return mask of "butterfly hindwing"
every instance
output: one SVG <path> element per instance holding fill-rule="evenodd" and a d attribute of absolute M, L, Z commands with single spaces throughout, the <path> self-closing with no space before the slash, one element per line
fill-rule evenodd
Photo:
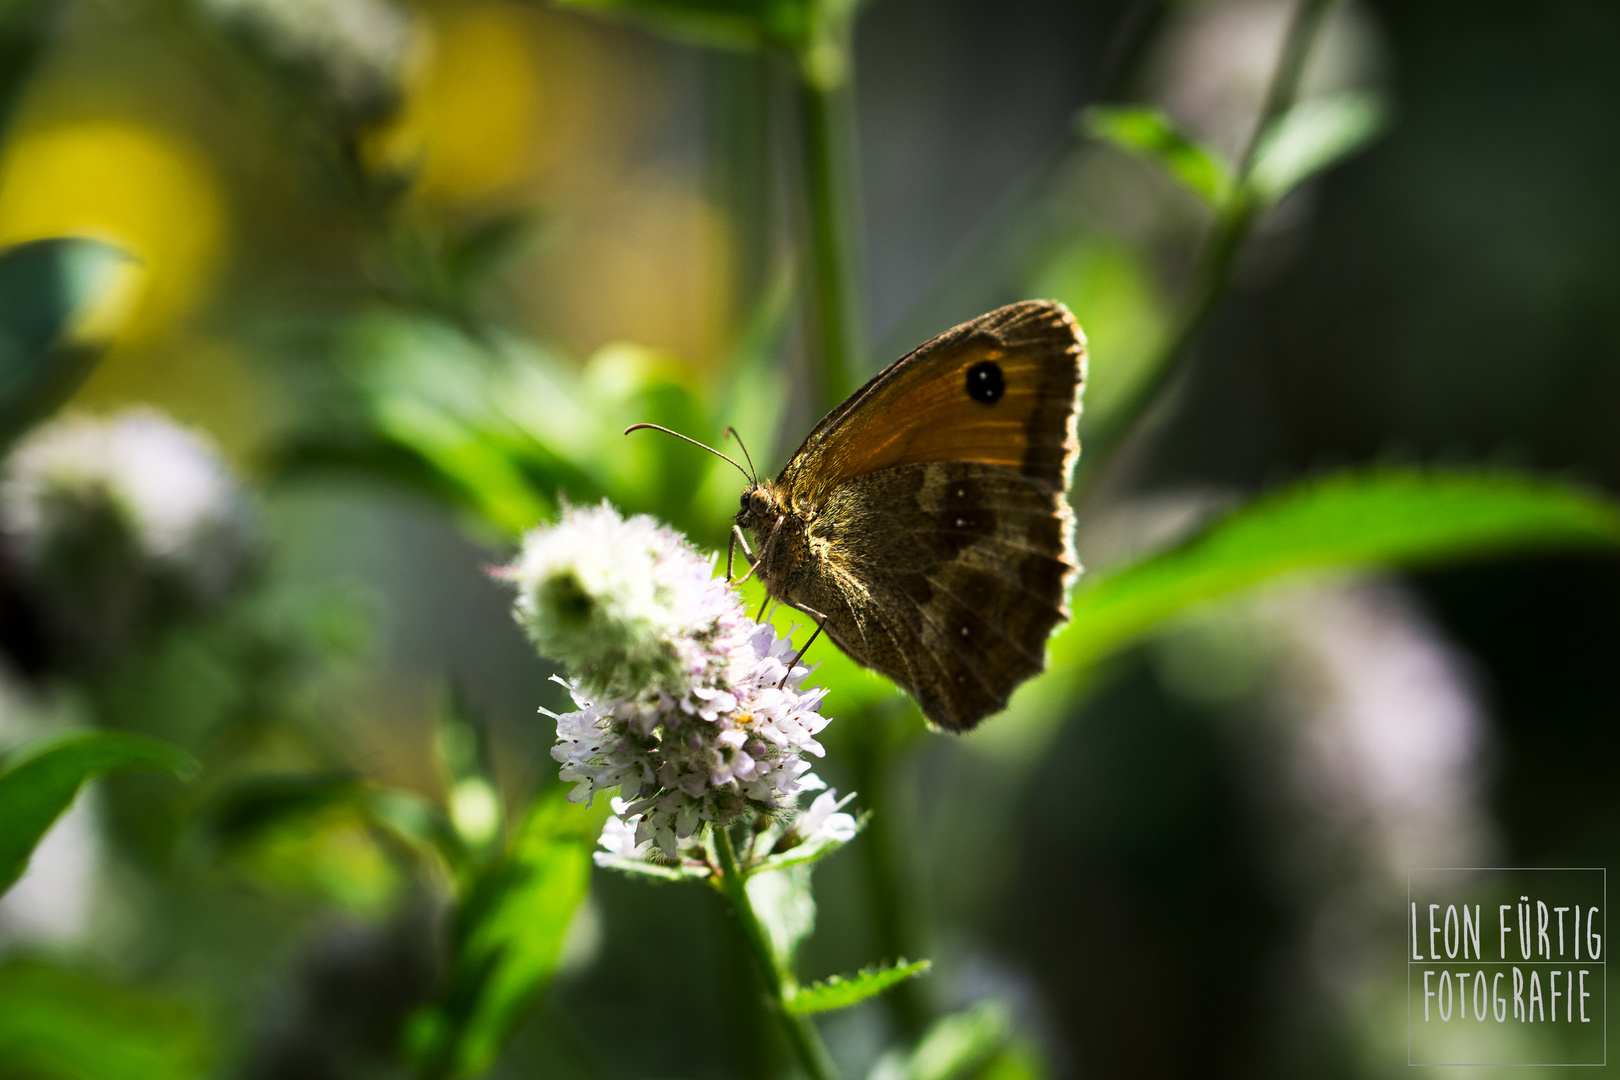
<path fill-rule="evenodd" d="M 966 730 L 983 717 L 1002 709 L 1014 687 L 1044 667 L 1046 641 L 1053 627 L 1067 616 L 1063 598 L 1077 567 L 1070 547 L 1071 519 L 1064 497 L 1009 469 L 970 462 L 935 462 L 902 466 L 856 477 L 832 492 L 825 509 L 810 524 L 805 537 L 820 571 L 803 580 L 803 601 L 828 615 L 826 630 L 852 658 L 883 673 L 910 691 L 931 721 L 950 730 Z"/>

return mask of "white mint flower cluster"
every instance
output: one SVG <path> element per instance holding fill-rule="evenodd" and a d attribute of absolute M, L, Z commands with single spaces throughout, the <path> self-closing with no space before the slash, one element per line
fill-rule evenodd
<path fill-rule="evenodd" d="M 850 842 L 861 829 L 855 816 L 842 810 L 854 797 L 854 792 L 839 799 L 836 790 L 823 790 L 812 802 L 810 807 L 793 817 L 774 823 L 754 836 L 748 862 L 767 855 Z M 600 839 L 603 850 L 595 857 L 599 865 L 612 865 L 616 860 L 647 859 L 657 851 L 668 855 L 656 838 L 644 838 L 633 821 L 627 820 L 630 804 L 615 796 L 611 802 L 616 815 L 608 819 Z M 690 865 L 706 868 L 707 859 L 692 859 L 697 845 L 696 837 L 677 839 L 674 857 Z"/>
<path fill-rule="evenodd" d="M 542 654 L 564 662 L 573 678 L 565 683 L 579 709 L 557 716 L 558 743 L 552 751 L 578 802 L 618 788 L 617 817 L 603 833 L 609 851 L 657 849 L 670 860 L 706 826 L 728 824 L 750 814 L 779 815 L 793 808 L 800 793 L 825 787 L 801 755 L 825 753 L 815 737 L 828 722 L 817 710 L 825 690 L 802 688 L 808 668 L 790 668 L 793 644 L 745 615 L 738 592 L 713 575 L 712 564 L 677 534 L 643 515 L 625 519 L 605 503 L 593 508 L 566 508 L 559 523 L 531 531 L 516 562 L 500 573 L 519 589 L 515 612 Z"/>

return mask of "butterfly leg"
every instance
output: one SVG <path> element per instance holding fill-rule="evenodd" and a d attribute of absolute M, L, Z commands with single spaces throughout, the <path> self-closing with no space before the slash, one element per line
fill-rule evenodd
<path fill-rule="evenodd" d="M 757 567 L 758 561 L 748 544 L 740 526 L 734 524 L 728 544 L 728 552 L 726 578 L 729 583 L 735 586 L 739 586 L 747 581 Z M 734 551 L 739 542 L 749 565 L 749 569 L 743 576 L 735 581 L 731 581 Z"/>
<path fill-rule="evenodd" d="M 778 685 L 778 690 L 782 688 L 793 671 L 799 664 L 811 645 L 821 633 L 829 617 L 814 609 L 800 604 L 792 604 L 791 606 L 816 620 L 816 629 L 787 666 L 787 671 Z"/>

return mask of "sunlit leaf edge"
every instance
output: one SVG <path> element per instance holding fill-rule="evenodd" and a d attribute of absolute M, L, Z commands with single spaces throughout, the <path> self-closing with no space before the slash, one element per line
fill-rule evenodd
<path fill-rule="evenodd" d="M 1094 106 L 1081 113 L 1080 126 L 1085 133 L 1155 164 L 1214 207 L 1223 205 L 1231 193 L 1233 183 L 1230 169 L 1217 152 L 1182 132 L 1172 119 L 1160 110 L 1138 106 Z"/>
<path fill-rule="evenodd" d="M 928 972 L 933 964 L 928 960 L 910 962 L 901 959 L 892 964 L 866 968 L 851 976 L 836 975 L 798 989 L 786 1003 L 787 1010 L 796 1015 L 808 1015 L 847 1008 L 876 996 L 901 982 Z"/>
<path fill-rule="evenodd" d="M 1594 550 L 1620 548 L 1620 509 L 1608 498 L 1572 484 L 1514 473 L 1478 470 L 1403 470 L 1386 468 L 1337 474 L 1291 487 L 1241 506 L 1175 547 L 1097 577 L 1077 590 L 1071 605 L 1071 625 L 1053 640 L 1053 660 L 1063 666 L 1084 665 L 1136 639 L 1169 617 L 1193 605 L 1236 592 L 1275 577 L 1314 568 L 1390 566 L 1419 567 L 1454 560 L 1537 550 Z M 1404 515 L 1426 513 L 1421 521 Z"/>
<path fill-rule="evenodd" d="M 1278 200 L 1300 184 L 1362 150 L 1389 127 L 1389 108 L 1381 96 L 1359 90 L 1301 101 L 1275 121 L 1259 144 L 1247 187 L 1266 202 Z"/>

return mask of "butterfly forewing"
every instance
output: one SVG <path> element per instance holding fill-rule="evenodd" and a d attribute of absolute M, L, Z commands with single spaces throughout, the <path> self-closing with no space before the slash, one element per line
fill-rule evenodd
<path fill-rule="evenodd" d="M 814 505 L 838 484 L 854 476 L 907 464 L 949 460 L 972 461 L 1012 468 L 1057 488 L 1065 487 L 1078 448 L 1074 425 L 1083 378 L 1084 339 L 1067 310 L 1056 303 L 1029 301 L 996 310 L 938 336 L 889 366 L 818 425 L 784 469 L 776 484 L 799 505 Z"/>

